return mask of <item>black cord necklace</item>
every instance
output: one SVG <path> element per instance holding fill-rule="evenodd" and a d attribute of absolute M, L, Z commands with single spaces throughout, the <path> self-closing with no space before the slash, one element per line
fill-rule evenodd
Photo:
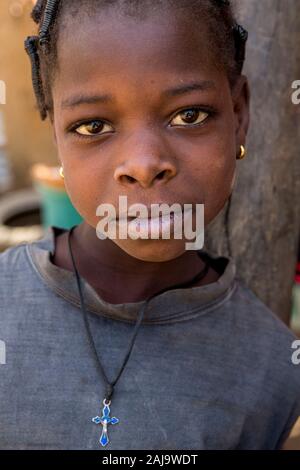
<path fill-rule="evenodd" d="M 112 382 L 109 381 L 99 358 L 95 343 L 92 335 L 84 302 L 81 285 L 81 281 L 75 262 L 71 246 L 71 235 L 75 227 L 75 226 L 69 230 L 68 239 L 69 250 L 73 265 L 74 270 L 76 277 L 83 316 L 89 343 L 95 359 L 96 365 L 101 377 L 104 381 L 106 385 L 106 390 L 101 417 L 97 416 L 91 419 L 93 423 L 102 425 L 102 433 L 99 441 L 102 446 L 106 446 L 109 442 L 107 428 L 108 424 L 117 424 L 120 420 L 115 417 L 110 417 L 110 409 L 111 399 L 114 391 L 114 387 L 118 381 L 127 363 L 134 345 L 135 340 L 145 312 L 150 300 L 168 290 L 188 287 L 204 278 L 209 270 L 208 254 L 197 251 L 198 256 L 204 259 L 205 265 L 203 269 L 195 276 L 191 280 L 165 288 L 150 296 L 143 305 L 138 314 L 133 333 L 125 358 L 117 376 Z"/>

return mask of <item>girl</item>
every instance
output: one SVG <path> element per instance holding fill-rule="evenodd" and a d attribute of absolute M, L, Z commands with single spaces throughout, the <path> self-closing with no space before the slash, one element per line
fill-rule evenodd
<path fill-rule="evenodd" d="M 230 258 L 218 257 L 197 249 L 186 250 L 186 236 L 162 238 L 163 217 L 140 220 L 140 233 L 158 224 L 160 236 L 153 238 L 99 237 L 97 207 L 107 203 L 116 208 L 116 225 L 120 227 L 124 214 L 118 207 L 119 196 L 127 197 L 128 205 L 178 204 L 183 215 L 184 204 L 191 204 L 193 225 L 197 220 L 195 206 L 205 204 L 204 222 L 207 226 L 225 205 L 233 190 L 237 160 L 244 157 L 249 118 L 249 85 L 242 71 L 247 33 L 235 20 L 230 2 L 226 0 L 39 0 L 31 14 L 38 25 L 38 35 L 27 38 L 25 45 L 32 63 L 33 83 L 42 119 L 50 118 L 67 192 L 84 221 L 69 231 L 51 226 L 40 241 L 11 248 L 0 256 L 1 276 L 1 301 L 0 334 L 6 346 L 6 364 L 0 368 L 0 445 L 3 449 L 277 449 L 281 447 L 300 413 L 300 368 L 291 361 L 294 336 L 248 289 L 237 281 L 234 261 Z M 173 227 L 175 215 L 168 224 Z"/>

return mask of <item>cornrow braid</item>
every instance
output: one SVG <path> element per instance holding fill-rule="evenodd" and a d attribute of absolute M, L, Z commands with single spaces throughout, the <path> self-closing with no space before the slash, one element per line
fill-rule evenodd
<path fill-rule="evenodd" d="M 55 20 L 60 0 L 46 0 L 46 5 L 44 0 L 38 0 L 32 11 L 31 16 L 36 23 L 39 25 L 43 17 L 43 22 L 39 31 L 39 36 L 30 36 L 25 39 L 25 49 L 31 61 L 32 77 L 33 88 L 41 118 L 44 121 L 47 117 L 48 109 L 47 109 L 41 74 L 40 59 L 38 50 L 38 46 L 40 46 L 46 50 L 44 46 L 49 43 L 50 39 L 49 32 L 51 26 Z"/>
<path fill-rule="evenodd" d="M 236 22 L 235 22 L 232 28 L 234 40 L 235 48 L 235 60 L 237 64 L 238 68 L 238 72 L 241 73 L 244 65 L 246 49 L 246 44 L 248 37 L 248 33 L 246 29 L 242 26 Z M 214 0 L 217 6 L 225 8 L 230 8 L 230 0 Z"/>
<path fill-rule="evenodd" d="M 30 58 L 32 71 L 32 79 L 33 87 L 41 119 L 45 120 L 49 111 L 52 111 L 53 106 L 49 82 L 49 71 L 55 59 L 57 34 L 56 26 L 59 8 L 69 1 L 67 0 L 37 0 L 36 4 L 31 12 L 31 16 L 35 23 L 39 25 L 39 29 L 38 36 L 29 36 L 25 41 L 25 49 Z M 222 21 L 227 34 L 230 28 L 229 39 L 231 35 L 233 41 L 235 70 L 234 75 L 241 74 L 245 60 L 246 44 L 248 37 L 247 31 L 233 19 L 233 17 L 230 0 L 207 0 L 206 5 L 210 5 L 214 8 L 211 13 L 219 17 L 222 13 Z M 45 68 L 45 74 L 44 81 L 42 80 L 41 65 L 41 59 Z M 85 4 L 85 1 L 74 0 L 74 6 L 80 8 L 80 3 Z M 52 30 L 56 29 L 55 34 L 52 38 Z M 101 0 L 97 1 L 101 4 Z M 111 4 L 115 3 L 111 0 Z M 47 62 L 48 55 L 50 56 Z"/>
<path fill-rule="evenodd" d="M 43 22 L 39 32 L 39 42 L 41 46 L 45 44 L 50 41 L 49 34 L 49 30 L 51 26 L 51 25 L 55 20 L 60 0 L 47 0 L 47 3 L 45 8 Z"/>
<path fill-rule="evenodd" d="M 44 0 L 37 0 L 37 2 L 34 7 L 31 13 L 31 16 L 35 23 L 39 24 L 41 20 L 43 9 Z"/>
<path fill-rule="evenodd" d="M 45 120 L 47 116 L 47 110 L 45 102 L 45 98 L 43 88 L 40 71 L 40 61 L 37 47 L 39 40 L 39 36 L 28 36 L 25 41 L 25 49 L 30 58 L 31 62 L 32 72 L 32 79 L 33 87 L 41 117 L 42 120 Z"/>
<path fill-rule="evenodd" d="M 235 46 L 235 60 L 238 66 L 238 70 L 240 74 L 242 71 L 245 59 L 246 51 L 246 43 L 248 38 L 248 34 L 247 30 L 237 23 L 234 24 L 233 30 Z"/>
<path fill-rule="evenodd" d="M 228 0 L 213 0 L 220 6 L 230 6 L 230 1 Z"/>

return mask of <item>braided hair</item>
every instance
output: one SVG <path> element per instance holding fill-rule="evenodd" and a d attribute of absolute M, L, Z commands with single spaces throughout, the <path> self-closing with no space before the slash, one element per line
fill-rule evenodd
<path fill-rule="evenodd" d="M 46 119 L 47 115 L 53 113 L 53 105 L 51 93 L 51 82 L 53 78 L 54 64 L 57 58 L 57 44 L 59 20 L 62 9 L 70 2 L 66 0 L 37 0 L 30 16 L 38 26 L 38 35 L 27 37 L 25 41 L 25 49 L 30 58 L 32 71 L 32 80 L 34 92 L 42 121 Z M 206 14 L 212 25 L 213 40 L 217 43 L 220 59 L 225 61 L 225 65 L 229 71 L 229 81 L 232 86 L 237 76 L 241 74 L 244 65 L 246 45 L 248 34 L 246 30 L 235 21 L 230 0 L 188 0 L 187 7 L 192 8 L 201 8 Z M 104 5 L 118 3 L 119 0 L 97 0 L 72 0 L 71 5 L 77 11 L 89 3 L 96 2 L 98 7 Z M 123 0 L 125 2 L 139 6 L 147 0 Z M 169 0 L 175 4 L 177 0 Z"/>

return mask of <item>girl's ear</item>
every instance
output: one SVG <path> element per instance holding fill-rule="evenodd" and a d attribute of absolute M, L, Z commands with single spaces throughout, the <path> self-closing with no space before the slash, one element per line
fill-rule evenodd
<path fill-rule="evenodd" d="M 248 129 L 249 128 L 250 114 L 249 110 L 250 106 L 250 90 L 247 77 L 241 74 L 237 80 L 232 93 L 234 111 L 236 123 L 236 144 L 239 150 L 241 144 L 245 146 Z"/>

